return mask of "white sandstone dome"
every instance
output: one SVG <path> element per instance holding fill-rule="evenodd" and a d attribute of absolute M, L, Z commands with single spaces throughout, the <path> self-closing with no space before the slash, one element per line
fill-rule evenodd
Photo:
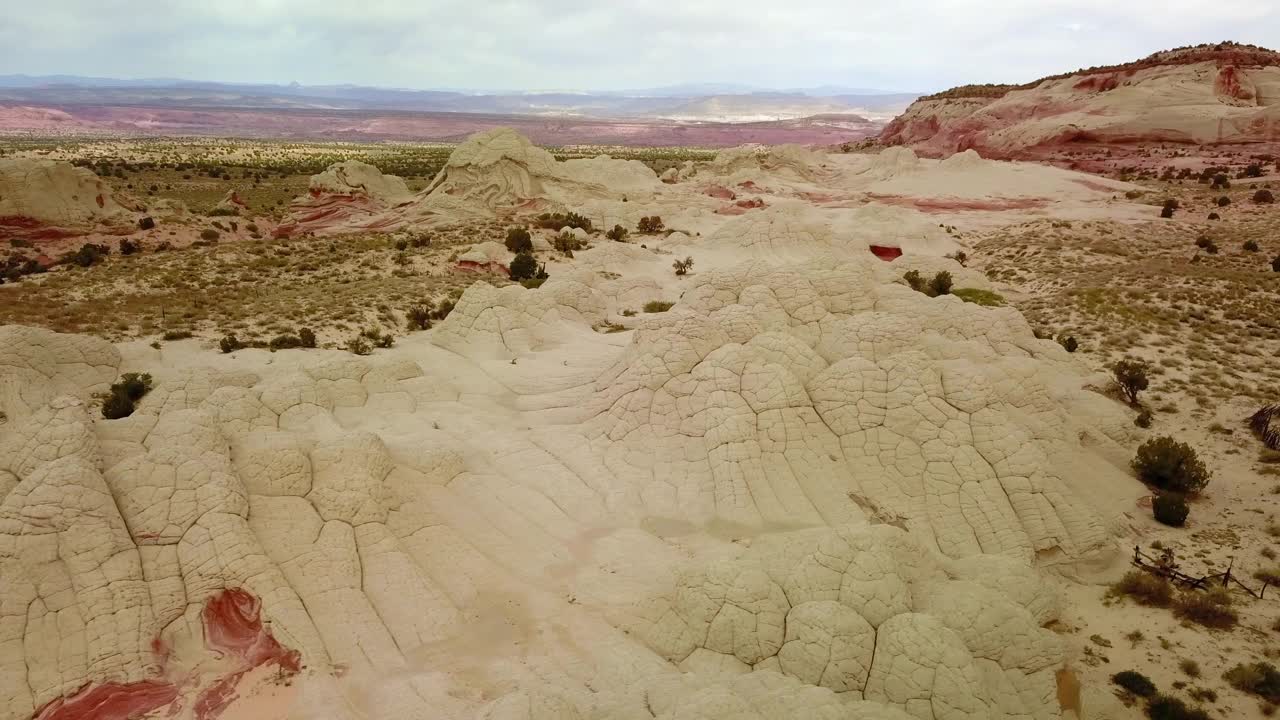
<path fill-rule="evenodd" d="M 134 229 L 133 214 L 115 199 L 109 186 L 88 169 L 75 167 L 69 163 L 48 160 L 21 158 L 0 158 L 0 231 L 13 237 L 53 238 L 86 234 L 96 229 L 111 231 L 128 231 Z"/>

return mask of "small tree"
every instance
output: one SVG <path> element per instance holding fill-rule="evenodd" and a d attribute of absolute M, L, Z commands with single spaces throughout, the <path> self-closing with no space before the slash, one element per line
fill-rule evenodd
<path fill-rule="evenodd" d="M 904 273 L 903 278 L 912 289 L 922 293 L 926 292 L 927 282 L 921 275 L 918 270 L 911 270 Z"/>
<path fill-rule="evenodd" d="M 407 329 L 411 331 L 418 330 L 428 330 L 431 326 L 431 303 L 429 302 L 413 306 L 406 311 L 406 323 Z"/>
<path fill-rule="evenodd" d="M 1210 188 L 1212 190 L 1229 189 L 1231 184 L 1227 174 L 1219 173 L 1213 176 Z"/>
<path fill-rule="evenodd" d="M 649 234 L 662 232 L 665 228 L 664 223 L 660 216 L 645 216 L 640 219 L 637 228 L 638 232 L 642 234 Z"/>
<path fill-rule="evenodd" d="M 628 234 L 628 231 L 622 225 L 615 225 L 614 228 L 606 232 L 606 237 L 611 240 L 616 241 L 624 241 Z"/>
<path fill-rule="evenodd" d="M 692 257 L 687 257 L 683 260 L 676 259 L 673 263 L 673 268 L 677 276 L 684 276 L 691 270 L 694 264 L 694 261 Z"/>
<path fill-rule="evenodd" d="M 929 292 L 930 296 L 935 297 L 950 294 L 953 284 L 952 275 L 947 271 L 939 271 L 929 283 Z"/>
<path fill-rule="evenodd" d="M 1157 493 L 1153 500 L 1152 506 L 1154 519 L 1162 524 L 1174 527 L 1183 527 L 1189 512 L 1189 508 L 1183 496 L 1176 493 Z"/>
<path fill-rule="evenodd" d="M 1149 387 L 1148 373 L 1149 367 L 1144 361 L 1127 358 L 1116 363 L 1113 367 L 1113 375 L 1117 384 L 1131 405 L 1137 405 L 1139 393 Z"/>
<path fill-rule="evenodd" d="M 521 253 L 516 255 L 511 262 L 509 268 L 510 279 L 517 281 L 531 279 L 538 275 L 540 269 L 536 260 L 532 254 L 526 253 Z"/>
<path fill-rule="evenodd" d="M 508 229 L 505 242 L 506 249 L 514 253 L 528 253 L 533 251 L 533 247 L 530 234 L 527 229 L 520 227 L 513 227 Z"/>
<path fill-rule="evenodd" d="M 1195 495 L 1202 491 L 1211 479 L 1211 475 L 1192 447 L 1167 436 L 1149 439 L 1141 445 L 1131 463 L 1132 468 L 1143 482 L 1165 491 L 1182 494 Z"/>

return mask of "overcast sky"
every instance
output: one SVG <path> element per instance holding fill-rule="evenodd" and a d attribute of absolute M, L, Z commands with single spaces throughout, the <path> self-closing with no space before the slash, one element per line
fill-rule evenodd
<path fill-rule="evenodd" d="M 1168 47 L 1229 39 L 1266 45 L 1280 45 L 1280 0 L 619 0 L 47 0 L 31 2 L 10 1 L 0 23 L 0 73 L 71 74 L 129 78 L 168 77 L 221 81 L 320 84 L 348 83 L 413 88 L 542 89 L 624 89 L 696 82 L 728 82 L 779 88 L 824 85 L 927 91 L 963 83 L 1024 81 L 1084 66 L 1124 62 Z"/>

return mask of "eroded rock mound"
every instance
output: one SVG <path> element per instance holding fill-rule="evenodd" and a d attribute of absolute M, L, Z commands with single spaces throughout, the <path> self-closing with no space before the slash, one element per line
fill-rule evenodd
<path fill-rule="evenodd" d="M 1002 159 L 1028 157 L 1074 142 L 1134 143 L 1139 142 L 1166 142 L 1208 144 L 1280 142 L 1280 53 L 1228 43 L 1159 53 L 1127 65 L 1077 71 L 1020 86 L 968 86 L 920 99 L 885 128 L 880 140 L 887 145 L 907 145 L 932 158 L 973 148 L 987 157 Z"/>
<path fill-rule="evenodd" d="M 625 305 L 658 292 L 652 280 L 564 272 L 535 290 L 475 283 L 436 329 L 368 359 L 330 351 L 244 351 L 214 367 L 155 368 L 157 384 L 128 419 L 102 420 L 86 399 L 121 368 L 105 343 L 7 327 L 0 367 L 10 419 L 0 426 L 0 719 L 65 718 L 112 697 L 132 713 L 204 706 L 213 719 L 252 673 L 301 670 L 299 710 L 347 720 L 374 706 L 388 720 L 499 718 L 774 718 L 806 713 L 820 718 L 1050 720 L 1059 716 L 1052 679 L 1063 662 L 1061 645 L 1043 626 L 1057 617 L 1057 594 L 1036 565 L 1104 560 L 1112 553 L 1110 522 L 1140 489 L 1094 453 L 1131 430 L 1126 417 L 1080 389 L 1082 372 L 1057 344 L 1036 339 L 1018 312 L 923 296 L 899 283 L 901 272 L 867 254 L 799 262 L 759 261 L 698 272 L 671 311 L 636 318 L 630 335 L 597 332 Z"/>
<path fill-rule="evenodd" d="M 294 200 L 291 206 L 289 219 L 276 230 L 276 236 L 288 236 L 304 232 L 324 234 L 391 229 L 402 225 L 397 219 L 387 216 L 386 212 L 409 202 L 414 198 L 403 180 L 397 176 L 383 174 L 374 166 L 356 160 L 349 160 L 332 165 L 322 173 L 312 176 L 307 194 Z"/>
<path fill-rule="evenodd" d="M 54 239 L 84 235 L 94 231 L 128 233 L 135 229 L 134 213 L 115 199 L 109 186 L 88 169 L 75 167 L 69 163 L 27 158 L 0 158 L 0 234 L 10 237 L 33 239 Z"/>

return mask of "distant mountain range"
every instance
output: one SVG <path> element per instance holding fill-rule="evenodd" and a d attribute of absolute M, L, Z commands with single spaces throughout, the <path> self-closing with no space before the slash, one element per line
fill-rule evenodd
<path fill-rule="evenodd" d="M 872 120 L 888 120 L 902 111 L 921 94 L 832 86 L 779 90 L 770 90 L 739 84 L 689 84 L 621 91 L 535 91 L 415 90 L 346 85 L 307 86 L 294 83 L 283 85 L 206 82 L 164 78 L 129 80 L 63 75 L 36 76 L 0 74 L 0 103 L 31 105 L 77 105 L 215 108 L 444 112 L 604 118 L 634 118 L 667 119 L 689 122 L 755 122 L 796 119 L 816 115 L 856 115 Z"/>

